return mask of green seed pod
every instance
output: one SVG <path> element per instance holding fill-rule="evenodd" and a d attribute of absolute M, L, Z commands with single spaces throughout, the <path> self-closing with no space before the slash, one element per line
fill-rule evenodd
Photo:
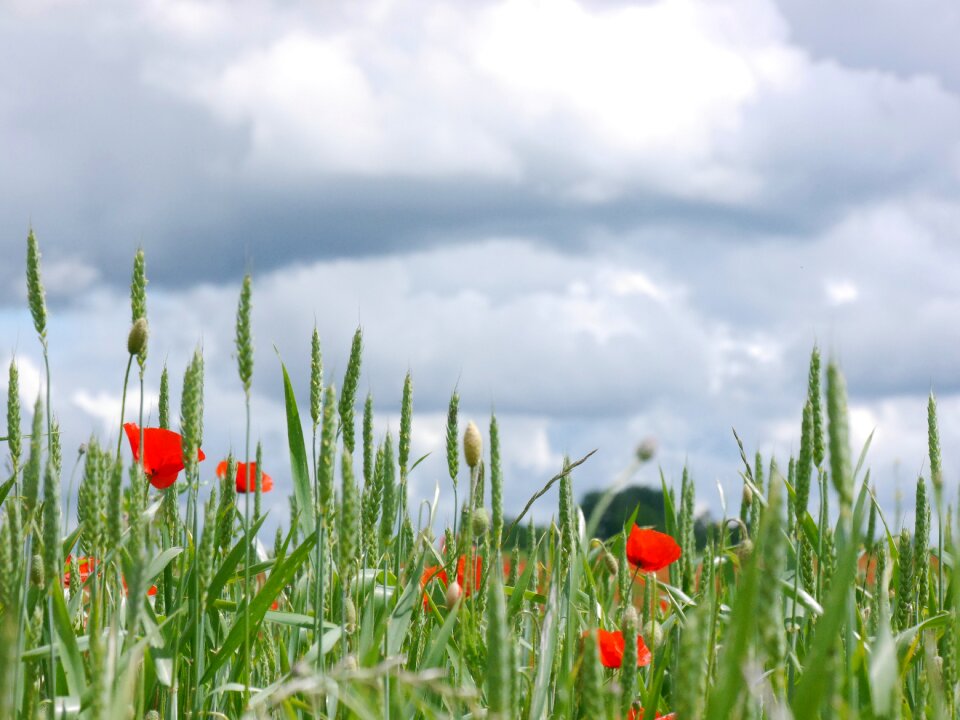
<path fill-rule="evenodd" d="M 515 545 L 511 551 L 507 581 L 507 585 L 511 587 L 515 587 L 518 580 L 520 572 L 519 568 L 520 564 L 520 555 L 519 548 Z"/>
<path fill-rule="evenodd" d="M 354 405 L 361 371 L 362 349 L 362 328 L 357 328 L 354 335 L 347 367 L 344 378 L 339 404 L 339 414 L 344 447 L 352 455 L 355 445 Z"/>
<path fill-rule="evenodd" d="M 364 405 L 362 428 L 363 456 L 363 469 L 364 487 L 365 489 L 372 484 L 375 465 L 375 459 L 373 429 L 373 405 L 372 394 L 368 392 Z"/>
<path fill-rule="evenodd" d="M 795 486 L 796 496 L 795 504 L 797 521 L 800 521 L 807 510 L 809 502 L 814 451 L 814 412 L 812 403 L 808 399 L 804 406 L 802 416 L 800 448 L 796 468 L 796 482 Z"/>
<path fill-rule="evenodd" d="M 128 335 L 127 344 L 127 349 L 129 354 L 138 356 L 146 350 L 148 334 L 148 326 L 145 318 L 139 318 L 132 326 Z"/>
<path fill-rule="evenodd" d="M 895 628 L 898 632 L 910 626 L 914 608 L 914 599 L 913 595 L 914 583 L 913 552 L 911 540 L 908 530 L 902 529 L 898 546 L 899 556 L 899 582 L 897 592 L 897 604 L 895 618 Z"/>
<path fill-rule="evenodd" d="M 123 528 L 122 511 L 122 489 L 123 469 L 122 462 L 114 461 L 110 467 L 109 482 L 106 507 L 107 511 L 106 534 L 106 546 L 115 548 L 120 547 Z"/>
<path fill-rule="evenodd" d="M 489 516 L 484 508 L 477 508 L 473 510 L 472 519 L 472 529 L 474 537 L 477 538 L 482 537 L 489 530 L 490 524 Z"/>
<path fill-rule="evenodd" d="M 60 539 L 61 502 L 60 493 L 60 468 L 54 466 L 53 457 L 47 465 L 44 477 L 43 539 L 44 550 L 45 580 L 46 585 L 50 586 L 59 576 L 61 544 Z"/>
<path fill-rule="evenodd" d="M 915 590 L 918 600 L 918 611 L 926 607 L 930 564 L 929 542 L 931 514 L 924 477 L 920 476 L 917 482 L 915 505 L 915 528 L 913 557 L 915 576 Z"/>
<path fill-rule="evenodd" d="M 39 395 L 34 407 L 32 423 L 31 438 L 28 458 L 23 473 L 23 488 L 24 502 L 28 524 L 36 509 L 39 496 L 43 430 L 43 406 Z"/>
<path fill-rule="evenodd" d="M 164 429 L 169 429 L 170 425 L 169 414 L 169 379 L 166 365 L 164 365 L 161 375 L 159 398 L 159 426 Z"/>
<path fill-rule="evenodd" d="M 410 453 L 412 422 L 412 377 L 409 370 L 405 377 L 402 396 L 400 422 L 398 450 L 398 458 L 401 481 L 405 480 L 407 475 Z"/>
<path fill-rule="evenodd" d="M 489 431 L 490 443 L 490 466 L 491 488 L 492 520 L 492 536 L 493 546 L 496 550 L 501 548 L 503 527 L 503 480 L 500 457 L 499 434 L 498 425 L 495 415 L 491 415 Z"/>
<path fill-rule="evenodd" d="M 936 399 L 931 391 L 928 401 L 928 445 L 931 476 L 931 480 L 935 488 L 939 490 L 942 486 L 941 454 L 936 409 Z"/>
<path fill-rule="evenodd" d="M 631 583 L 630 569 L 626 554 L 626 545 L 625 541 L 621 545 L 620 555 L 618 564 L 617 585 L 620 602 L 628 605 L 632 604 Z"/>
<path fill-rule="evenodd" d="M 310 387 L 310 409 L 314 432 L 319 425 L 321 416 L 323 395 L 323 369 L 320 340 L 316 325 L 313 330 L 311 342 L 311 364 Z"/>
<path fill-rule="evenodd" d="M 463 592 L 460 583 L 454 580 L 448 584 L 445 594 L 445 603 L 447 608 L 452 611 L 462 597 Z"/>
<path fill-rule="evenodd" d="M 638 617 L 635 609 L 631 603 L 622 610 L 622 632 L 624 640 L 624 649 L 620 672 L 621 700 L 621 709 L 624 714 L 628 713 L 636 696 L 637 682 L 637 671 L 638 649 L 637 637 L 638 633 Z"/>
<path fill-rule="evenodd" d="M 815 579 L 813 559 L 813 549 L 809 540 L 805 534 L 801 533 L 799 537 L 800 545 L 800 568 L 802 585 L 805 591 L 812 595 L 815 588 Z"/>
<path fill-rule="evenodd" d="M 822 556 L 820 559 L 821 566 L 820 571 L 822 582 L 822 598 L 824 599 L 828 597 L 836 567 L 837 560 L 836 555 L 835 537 L 832 529 L 827 529 L 823 536 Z"/>
<path fill-rule="evenodd" d="M 840 496 L 841 514 L 847 513 L 852 502 L 852 486 L 853 480 L 850 458 L 846 387 L 844 379 L 837 365 L 831 361 L 827 370 L 827 405 L 831 476 L 834 486 Z"/>
<path fill-rule="evenodd" d="M 135 257 L 131 285 L 131 303 L 133 328 L 128 339 L 128 352 L 132 355 L 137 355 L 138 364 L 142 374 L 147 356 L 146 294 L 145 257 L 142 248 L 137 251 Z"/>
<path fill-rule="evenodd" d="M 808 400 L 811 404 L 813 425 L 813 458 L 816 468 L 822 468 L 825 457 L 825 449 L 821 393 L 820 366 L 820 356 L 818 347 L 815 345 L 811 354 L 808 382 Z"/>
<path fill-rule="evenodd" d="M 218 530 L 216 518 L 218 505 L 216 488 L 213 487 L 204 506 L 204 519 L 199 552 L 199 583 L 205 594 L 213 575 L 213 568 L 215 559 L 216 543 Z"/>
<path fill-rule="evenodd" d="M 42 283 L 40 269 L 40 253 L 38 243 L 31 227 L 28 234 L 27 245 L 27 279 L 28 301 L 35 329 L 41 340 L 45 345 L 46 331 L 46 320 L 47 314 L 45 302 L 45 291 Z"/>
<path fill-rule="evenodd" d="M 17 571 L 14 551 L 14 539 L 11 532 L 11 524 L 5 517 L 0 517 L 0 607 L 5 609 L 13 608 L 17 591 L 16 584 L 18 574 Z M 12 616 L 13 612 L 7 611 L 6 616 Z M 5 672 L 0 669 L 0 673 Z"/>
<path fill-rule="evenodd" d="M 370 478 L 365 483 L 361 501 L 361 523 L 364 551 L 368 559 L 366 564 L 371 565 L 377 556 L 379 534 L 377 524 L 383 499 L 384 462 L 383 453 L 383 445 L 377 448 Z"/>
<path fill-rule="evenodd" d="M 356 627 L 357 617 L 357 610 L 354 602 L 350 596 L 347 596 L 344 603 L 344 620 L 348 630 L 352 632 L 352 628 Z"/>
<path fill-rule="evenodd" d="M 955 614 L 951 619 L 947 630 L 942 637 L 940 645 L 940 652 L 943 660 L 941 675 L 944 689 L 944 693 L 948 706 L 948 717 L 954 717 L 955 704 L 954 700 L 958 678 L 957 661 L 957 641 L 956 634 L 953 630 L 955 626 Z"/>
<path fill-rule="evenodd" d="M 232 453 L 228 456 L 226 473 L 220 483 L 220 494 L 219 507 L 217 512 L 218 522 L 218 530 L 217 543 L 222 550 L 227 551 L 232 543 L 234 526 L 236 491 L 235 481 L 237 470 L 237 463 Z"/>
<path fill-rule="evenodd" d="M 385 549 L 395 535 L 397 523 L 397 514 L 399 498 L 399 490 L 395 481 L 396 465 L 391 434 L 387 432 L 383 447 L 383 499 L 381 515 L 381 549 Z"/>
<path fill-rule="evenodd" d="M 203 378 L 204 368 L 202 355 L 196 350 L 185 372 L 181 400 L 181 428 L 184 470 L 187 481 L 192 481 L 198 462 L 198 452 L 202 442 L 203 426 Z"/>
<path fill-rule="evenodd" d="M 43 586 L 45 579 L 44 561 L 43 556 L 39 553 L 33 553 L 30 574 L 31 581 L 35 586 L 39 587 Z"/>
<path fill-rule="evenodd" d="M 635 451 L 635 454 L 637 462 L 642 464 L 650 461 L 656 453 L 657 447 L 657 441 L 653 438 L 646 438 L 640 442 Z"/>
<path fill-rule="evenodd" d="M 131 305 L 132 313 L 131 322 L 135 322 L 139 319 L 146 317 L 146 289 L 147 280 L 145 274 L 145 255 L 143 249 L 139 248 L 136 253 L 134 261 L 131 284 Z"/>
<path fill-rule="evenodd" d="M 7 440 L 10 453 L 14 477 L 18 471 L 22 449 L 20 401 L 19 396 L 19 384 L 18 371 L 15 361 L 11 360 L 9 368 L 7 395 Z"/>
<path fill-rule="evenodd" d="M 326 390 L 323 411 L 323 421 L 321 435 L 320 455 L 318 465 L 318 481 L 319 497 L 317 498 L 320 516 L 330 529 L 334 522 L 333 515 L 335 511 L 334 504 L 334 470 L 336 447 L 337 426 L 338 422 L 336 412 L 336 390 L 331 384 Z"/>
<path fill-rule="evenodd" d="M 482 456 L 482 438 L 476 425 L 471 420 L 468 424 L 464 434 L 463 442 L 464 454 L 467 464 L 471 468 L 475 468 L 479 463 Z"/>
<path fill-rule="evenodd" d="M 239 374 L 245 393 L 249 395 L 252 377 L 254 357 L 251 329 L 252 291 L 252 279 L 249 274 L 244 277 L 238 304 L 236 323 L 236 335 L 235 340 Z"/>
<path fill-rule="evenodd" d="M 283 546 L 283 536 L 282 529 L 278 527 L 275 534 L 273 553 L 273 556 L 275 559 L 280 558 L 283 552 L 282 550 Z"/>
<path fill-rule="evenodd" d="M 459 454 L 457 445 L 458 437 L 458 414 L 459 396 L 455 391 L 451 396 L 448 411 L 446 438 L 446 445 L 448 469 L 449 475 L 453 483 L 455 490 L 457 486 L 457 477 L 459 469 Z"/>
<path fill-rule="evenodd" d="M 339 540 L 341 581 L 345 583 L 351 579 L 359 564 L 360 527 L 360 512 L 357 489 L 352 468 L 352 456 L 344 449 L 341 463 L 342 489 L 341 518 Z"/>
<path fill-rule="evenodd" d="M 649 620 L 644 625 L 642 635 L 647 646 L 651 651 L 660 646 L 663 640 L 663 632 L 660 624 L 653 620 Z"/>
<path fill-rule="evenodd" d="M 681 587 L 687 595 L 692 595 L 694 583 L 694 563 L 696 552 L 696 545 L 694 533 L 695 491 L 694 484 L 685 465 L 682 476 L 681 489 L 680 534 L 681 553 L 680 562 Z"/>
<path fill-rule="evenodd" d="M 486 608 L 487 620 L 487 660 L 486 667 L 488 720 L 509 720 L 512 710 L 511 689 L 511 677 L 513 670 L 510 665 L 509 639 L 503 586 L 498 571 L 494 571 L 488 584 Z"/>
<path fill-rule="evenodd" d="M 879 622 L 882 616 L 886 617 L 890 614 L 884 611 L 885 604 L 889 595 L 886 576 L 887 552 L 887 544 L 884 540 L 877 544 L 876 557 L 874 591 L 871 606 L 871 621 L 870 626 L 872 635 L 876 637 L 879 627 Z"/>

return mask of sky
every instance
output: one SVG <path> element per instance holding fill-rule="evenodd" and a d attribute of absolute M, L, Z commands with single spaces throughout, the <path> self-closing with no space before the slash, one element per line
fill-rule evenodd
<path fill-rule="evenodd" d="M 461 426 L 473 419 L 485 430 L 494 410 L 501 428 L 508 511 L 517 509 L 570 458 L 598 450 L 573 476 L 577 495 L 622 481 L 677 484 L 685 463 L 697 483 L 699 509 L 715 517 L 738 512 L 741 462 L 732 432 L 782 466 L 797 449 L 809 354 L 815 342 L 847 375 L 854 457 L 873 430 L 867 465 L 891 523 L 910 516 L 915 478 L 926 471 L 926 399 L 937 394 L 947 488 L 960 482 L 956 451 L 960 422 L 960 64 L 954 48 L 960 10 L 952 0 L 830 2 L 811 0 L 401 2 L 13 0 L 0 7 L 0 360 L 19 362 L 24 404 L 37 397 L 42 359 L 25 302 L 25 238 L 31 226 L 40 240 L 50 313 L 52 404 L 64 431 L 66 484 L 72 476 L 78 446 L 93 434 L 114 442 L 119 424 L 133 254 L 146 250 L 151 337 L 145 389 L 148 416 L 155 420 L 160 370 L 167 363 L 177 399 L 184 367 L 198 345 L 206 361 L 204 448 L 210 458 L 243 451 L 244 400 L 233 353 L 234 318 L 242 275 L 253 274 L 255 360 L 252 428 L 277 487 L 271 506 L 282 516 L 290 490 L 280 360 L 289 368 L 306 417 L 311 329 L 320 331 L 327 380 L 341 385 L 352 332 L 362 326 L 365 346 L 360 394 L 374 394 L 378 435 L 397 430 L 403 377 L 410 370 L 414 384 L 413 456 L 432 453 L 411 477 L 411 505 L 440 491 L 442 514 L 453 503 L 443 453 L 447 401 L 455 388 L 461 396 Z M 630 474 L 634 449 L 646 437 L 657 441 L 655 461 Z M 534 507 L 540 521 L 555 513 L 549 494 Z"/>

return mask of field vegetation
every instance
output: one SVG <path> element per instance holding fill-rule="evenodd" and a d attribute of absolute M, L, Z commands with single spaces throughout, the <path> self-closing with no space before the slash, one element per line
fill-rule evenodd
<path fill-rule="evenodd" d="M 460 419 L 458 394 L 451 395 L 446 430 L 446 460 L 456 519 L 450 528 L 435 522 L 438 498 L 409 498 L 408 484 L 419 463 L 411 448 L 414 396 L 412 376 L 396 379 L 402 414 L 397 435 L 374 436 L 373 399 L 358 397 L 364 339 L 358 328 L 343 378 L 325 376 L 318 330 L 310 338 L 309 408 L 300 408 L 286 367 L 257 368 L 283 379 L 290 466 L 270 476 L 249 430 L 253 354 L 251 277 L 239 289 L 236 325 L 237 380 L 246 393 L 247 429 L 242 456 L 205 446 L 204 365 L 199 349 L 183 371 L 180 411 L 169 408 L 171 373 L 149 357 L 145 258 L 139 251 L 132 268 L 130 329 L 125 351 L 124 408 L 113 435 L 87 443 L 74 518 L 63 513 L 62 454 L 49 373 L 33 408 L 20 408 L 16 360 L 9 365 L 5 476 L 0 482 L 0 718 L 161 718 L 524 719 L 931 718 L 956 717 L 958 576 L 954 573 L 954 517 L 945 503 L 935 400 L 928 399 L 929 476 L 917 478 L 915 527 L 892 527 L 874 498 L 865 448 L 850 448 L 844 377 L 812 350 L 806 403 L 797 409 L 798 455 L 794 458 L 748 457 L 739 438 L 731 437 L 731 457 L 740 452 L 742 491 L 738 516 L 698 523 L 694 481 L 686 468 L 676 488 L 664 480 L 658 508 L 647 507 L 642 494 L 594 493 L 578 508 L 571 480 L 588 457 L 567 459 L 531 502 L 556 485 L 560 500 L 549 528 L 531 525 L 529 506 L 505 519 L 497 417 L 476 424 Z M 30 232 L 26 270 L 29 307 L 43 356 L 47 358 L 47 313 L 38 244 Z M 291 494 L 289 514 L 263 543 L 266 492 Z M 160 375 L 159 425 L 144 428 L 144 379 Z"/>

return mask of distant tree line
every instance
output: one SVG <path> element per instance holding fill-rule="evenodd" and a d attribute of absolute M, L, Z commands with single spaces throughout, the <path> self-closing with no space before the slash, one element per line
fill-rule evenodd
<path fill-rule="evenodd" d="M 654 528 L 661 531 L 666 531 L 663 493 L 660 488 L 636 485 L 625 488 L 616 493 L 599 519 L 594 536 L 603 539 L 607 539 L 620 532 L 636 508 L 637 512 L 635 522 L 638 526 Z M 504 545 L 509 548 L 516 544 L 523 549 L 529 548 L 531 542 L 530 525 L 521 521 L 509 536 L 504 539 Z M 598 504 L 604 496 L 605 491 L 590 491 L 582 498 L 579 504 L 585 519 L 589 520 Z M 696 518 L 694 532 L 698 548 L 703 548 L 706 543 L 709 517 L 705 515 Z M 548 528 L 536 527 L 535 532 L 539 535 Z M 507 519 L 508 528 L 512 521 Z"/>

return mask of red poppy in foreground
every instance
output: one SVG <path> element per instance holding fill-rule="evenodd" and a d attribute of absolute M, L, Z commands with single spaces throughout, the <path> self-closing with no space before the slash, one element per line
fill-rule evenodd
<path fill-rule="evenodd" d="M 597 629 L 597 641 L 599 645 L 601 661 L 606 668 L 618 668 L 622 666 L 625 644 L 624 638 L 621 631 L 608 632 L 602 629 Z M 652 659 L 650 651 L 643 640 L 642 636 L 638 635 L 637 640 L 637 666 L 642 667 L 648 665 Z M 589 635 L 589 631 L 585 631 L 583 635 L 584 639 Z"/>
<path fill-rule="evenodd" d="M 162 428 L 143 428 L 144 445 L 143 468 L 151 484 L 160 491 L 174 484 L 180 471 L 184 469 L 182 439 L 178 433 Z M 126 423 L 123 427 L 129 441 L 135 463 L 140 461 L 140 427 L 134 423 Z M 204 460 L 205 456 L 202 450 L 198 448 L 198 461 Z"/>
<path fill-rule="evenodd" d="M 669 565 L 681 557 L 681 548 L 671 536 L 651 529 L 644 529 L 634 526 L 631 531 L 626 544 L 626 554 L 629 562 L 646 572 L 655 572 Z"/>
<path fill-rule="evenodd" d="M 643 708 L 638 711 L 631 709 L 627 715 L 627 720 L 644 720 L 644 712 Z M 658 711 L 654 717 L 661 720 L 676 720 L 676 713 L 671 713 L 667 715 L 661 715 Z"/>
<path fill-rule="evenodd" d="M 97 562 L 95 558 L 87 556 L 78 558 L 78 572 L 80 585 L 86 582 L 93 568 L 96 566 Z M 71 584 L 71 579 L 70 566 L 72 559 L 72 555 L 68 555 L 65 564 L 65 570 L 63 578 L 63 584 L 64 588 L 70 588 Z M 151 586 L 147 593 L 150 596 L 155 596 L 157 592 L 156 586 Z M 127 589 L 125 579 L 121 578 L 125 592 Z"/>
<path fill-rule="evenodd" d="M 478 554 L 474 559 L 475 570 L 474 577 L 469 587 L 465 586 L 464 581 L 466 566 L 466 556 L 460 556 L 457 566 L 457 573 L 456 582 L 465 590 L 465 596 L 468 596 L 481 584 L 482 568 L 481 558 Z M 445 589 L 449 582 L 448 575 L 442 566 L 430 566 L 424 570 L 421 580 L 421 587 L 425 588 L 428 583 L 434 579 L 439 579 Z M 424 592 L 424 606 L 426 607 L 429 603 L 428 595 Z"/>
<path fill-rule="evenodd" d="M 236 491 L 239 493 L 247 493 L 247 463 L 237 462 L 236 485 Z M 257 465 L 255 461 L 249 464 L 249 473 L 251 492 L 255 492 L 256 488 L 256 479 Z M 270 492 L 273 488 L 273 482 L 270 475 L 263 472 L 261 492 Z M 216 475 L 221 478 L 226 476 L 228 463 L 225 461 L 221 461 L 216 468 Z"/>

